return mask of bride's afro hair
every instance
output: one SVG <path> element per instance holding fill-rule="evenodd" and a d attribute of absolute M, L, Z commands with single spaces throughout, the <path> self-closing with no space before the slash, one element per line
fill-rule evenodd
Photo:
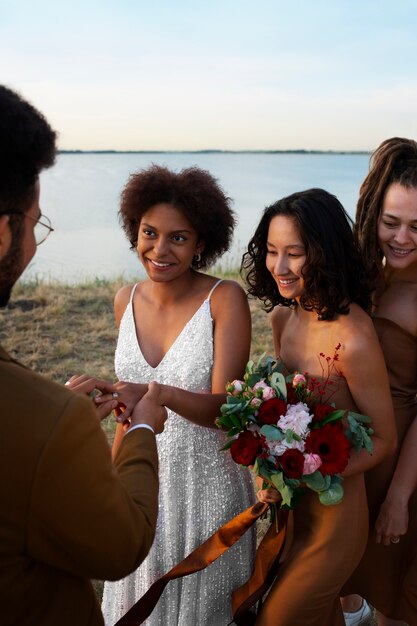
<path fill-rule="evenodd" d="M 209 172 L 196 167 L 186 168 L 177 173 L 159 165 L 155 165 L 131 175 L 121 195 L 121 204 L 119 214 L 122 226 L 130 242 L 132 249 L 137 247 L 139 225 L 144 214 L 152 207 L 161 203 L 169 204 L 183 213 L 197 233 L 199 241 L 204 241 L 204 248 L 199 259 L 195 258 L 192 265 L 196 269 L 203 269 L 213 264 L 230 246 L 236 219 L 231 208 L 231 199 L 227 197 L 218 182 Z"/>

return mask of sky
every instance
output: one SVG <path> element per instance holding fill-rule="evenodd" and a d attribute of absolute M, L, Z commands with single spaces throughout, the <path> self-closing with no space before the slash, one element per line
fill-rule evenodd
<path fill-rule="evenodd" d="M 0 0 L 0 81 L 18 91 L 44 113 L 59 135 L 59 149 L 126 150 L 373 150 L 385 138 L 397 135 L 417 139 L 417 0 L 115 0 Z"/>

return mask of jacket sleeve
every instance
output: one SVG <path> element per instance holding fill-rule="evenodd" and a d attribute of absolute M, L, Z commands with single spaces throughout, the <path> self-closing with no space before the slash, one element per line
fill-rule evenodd
<path fill-rule="evenodd" d="M 66 571 L 91 578 L 113 580 L 123 577 L 135 569 L 145 558 L 152 544 L 155 530 L 158 506 L 158 465 L 155 436 L 149 429 L 136 429 L 124 437 L 114 467 L 111 461 L 110 449 L 96 412 L 89 399 L 71 395 L 42 452 L 33 481 L 27 528 L 27 547 L 30 557 Z"/>

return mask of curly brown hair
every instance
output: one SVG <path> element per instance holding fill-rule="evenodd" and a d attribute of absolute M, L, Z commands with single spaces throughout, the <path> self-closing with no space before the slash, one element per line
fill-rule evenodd
<path fill-rule="evenodd" d="M 393 183 L 398 183 L 407 188 L 417 188 L 417 143 L 410 139 L 394 137 L 383 141 L 371 156 L 370 163 L 370 169 L 360 188 L 360 194 L 357 206 L 356 219 L 354 234 L 364 258 L 365 267 L 372 281 L 376 280 L 378 276 L 382 276 L 383 270 L 383 254 L 379 247 L 377 231 L 378 222 L 387 188 Z"/>
<path fill-rule="evenodd" d="M 298 229 L 306 251 L 306 261 L 302 271 L 304 283 L 304 292 L 300 299 L 300 304 L 305 310 L 315 311 L 320 319 L 331 320 L 338 314 L 348 314 L 349 304 L 355 302 L 366 310 L 370 305 L 370 292 L 360 255 L 354 240 L 351 221 L 343 207 L 336 197 L 321 189 L 309 189 L 286 197 L 267 207 L 242 259 L 241 272 L 249 286 L 248 293 L 264 302 L 264 310 L 269 312 L 277 305 L 291 306 L 297 303 L 281 296 L 274 278 L 266 267 L 267 243 L 269 224 L 275 216 L 282 215 L 293 219 Z"/>
<path fill-rule="evenodd" d="M 137 246 L 139 225 L 144 214 L 153 206 L 160 203 L 170 204 L 183 213 L 196 231 L 199 241 L 204 241 L 204 248 L 199 259 L 195 258 L 192 265 L 196 269 L 206 268 L 230 248 L 235 222 L 235 218 L 231 206 L 231 199 L 227 197 L 216 179 L 207 171 L 194 167 L 184 169 L 178 173 L 156 164 L 148 168 L 133 174 L 129 179 L 122 193 L 119 215 L 123 228 L 134 250 Z"/>

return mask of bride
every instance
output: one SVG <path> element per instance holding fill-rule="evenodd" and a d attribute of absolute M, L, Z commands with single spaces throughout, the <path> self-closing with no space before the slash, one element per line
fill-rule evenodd
<path fill-rule="evenodd" d="M 214 421 L 224 400 L 226 382 L 241 377 L 249 355 L 251 324 L 247 300 L 242 288 L 234 281 L 218 279 L 200 271 L 215 261 L 229 246 L 233 232 L 234 220 L 229 201 L 213 177 L 205 171 L 192 167 L 177 173 L 155 165 L 132 176 L 123 191 L 120 212 L 123 227 L 147 274 L 147 280 L 121 288 L 115 297 L 115 315 L 119 330 L 115 361 L 120 399 L 126 406 L 125 417 L 153 379 L 159 383 L 159 402 L 169 408 L 165 432 L 157 436 L 160 482 L 159 513 L 155 541 L 149 555 L 140 568 L 125 579 L 105 583 L 102 606 L 106 625 L 113 625 L 146 591 L 154 581 L 173 567 L 224 523 L 254 502 L 251 478 L 221 450 L 225 435 L 215 427 Z M 238 544 L 206 570 L 192 576 L 170 582 L 150 617 L 144 623 L 148 626 L 180 625 L 218 626 L 232 620 L 230 602 L 231 591 L 245 582 L 251 572 L 254 550 L 254 535 L 248 532 Z M 113 450 L 115 455 L 123 433 L 123 426 L 118 424 Z"/>

